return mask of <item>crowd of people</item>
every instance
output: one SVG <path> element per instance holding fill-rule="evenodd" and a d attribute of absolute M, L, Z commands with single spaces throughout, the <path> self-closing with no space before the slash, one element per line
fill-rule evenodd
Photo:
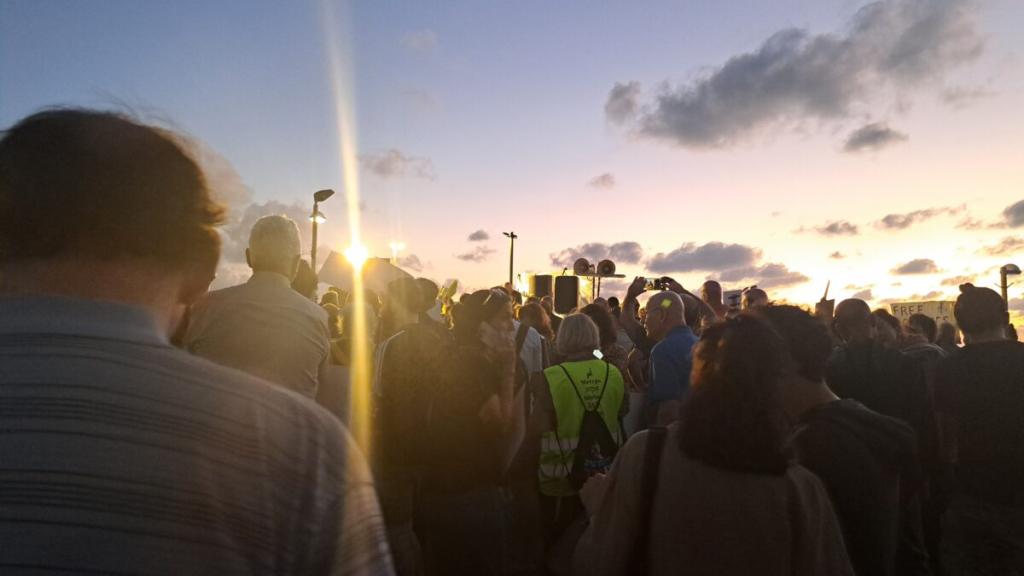
<path fill-rule="evenodd" d="M 379 292 L 330 287 L 318 301 L 316 275 L 303 259 L 298 226 L 285 216 L 265 216 L 252 227 L 245 256 L 253 274 L 244 284 L 209 292 L 219 258 L 223 209 L 212 200 L 205 176 L 176 135 L 117 114 L 68 108 L 25 117 L 0 137 L 0 565 L 1 573 L 509 575 L 758 574 L 899 575 L 1024 574 L 1024 346 L 1010 337 L 1006 303 L 993 290 L 962 284 L 954 309 L 957 328 L 918 313 L 904 322 L 855 298 L 810 310 L 772 302 L 764 289 L 747 289 L 739 307 L 724 304 L 721 284 L 709 279 L 696 295 L 671 278 L 632 281 L 625 293 L 556 315 L 551 298 L 523 296 L 507 285 L 445 299 L 430 279 L 397 278 Z M 365 415 L 350 401 L 362 384 L 369 398 Z M 357 442 L 347 430 L 362 417 L 369 433 Z"/>

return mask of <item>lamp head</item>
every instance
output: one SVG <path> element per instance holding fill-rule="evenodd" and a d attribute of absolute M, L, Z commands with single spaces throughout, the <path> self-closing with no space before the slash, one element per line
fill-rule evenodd
<path fill-rule="evenodd" d="M 323 189 L 314 193 L 313 197 L 316 202 L 324 202 L 335 194 L 335 191 L 332 189 Z"/>
<path fill-rule="evenodd" d="M 1017 265 L 1010 263 L 1012 264 L 1007 264 L 1001 267 L 1000 270 L 1003 274 L 1008 275 L 1018 275 L 1022 273 L 1021 269 Z"/>

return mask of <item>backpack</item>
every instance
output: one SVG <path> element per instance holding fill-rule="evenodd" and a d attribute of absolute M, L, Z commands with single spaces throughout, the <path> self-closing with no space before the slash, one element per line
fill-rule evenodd
<path fill-rule="evenodd" d="M 560 365 L 584 409 L 584 413 L 579 429 L 577 445 L 568 477 L 569 484 L 573 489 L 578 491 L 590 476 L 601 473 L 606 473 L 614 459 L 619 448 L 619 444 L 609 430 L 599 411 L 611 371 L 610 365 L 606 362 L 606 374 L 600 393 L 592 408 L 588 408 L 576 384 L 564 366 Z"/>

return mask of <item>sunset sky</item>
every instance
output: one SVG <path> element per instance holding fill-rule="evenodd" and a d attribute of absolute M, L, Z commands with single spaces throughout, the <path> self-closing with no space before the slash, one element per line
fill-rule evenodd
<path fill-rule="evenodd" d="M 245 278 L 241 254 L 250 224 L 262 214 L 284 212 L 305 222 L 315 189 L 345 189 L 331 59 L 350 64 L 350 82 L 342 82 L 343 105 L 354 111 L 364 242 L 376 256 L 389 256 L 388 241 L 404 241 L 403 262 L 415 274 L 481 288 L 506 279 L 509 247 L 501 231 L 517 232 L 516 269 L 524 273 L 559 271 L 579 254 L 595 259 L 612 255 L 624 274 L 673 275 L 690 288 L 713 276 L 732 288 L 758 283 L 774 297 L 805 303 L 817 300 L 830 279 L 835 298 L 859 295 L 878 306 L 892 300 L 947 299 L 966 278 L 993 287 L 1001 264 L 1024 260 L 1024 155 L 1024 3 L 1017 0 L 772 0 L 596 3 L 592 2 L 178 2 L 0 0 L 0 126 L 49 105 L 81 105 L 123 110 L 181 130 L 195 140 L 218 193 L 233 209 L 219 284 Z M 321 231 L 322 256 L 349 243 L 344 198 L 322 205 L 329 221 Z M 1024 309 L 1024 282 L 1010 290 L 1015 309 Z"/>

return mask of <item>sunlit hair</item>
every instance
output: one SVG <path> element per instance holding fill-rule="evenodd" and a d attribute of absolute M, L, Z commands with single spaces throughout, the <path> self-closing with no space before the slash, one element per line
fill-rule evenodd
<path fill-rule="evenodd" d="M 0 263 L 61 258 L 85 258 L 98 259 L 141 258 L 158 262 L 172 269 L 200 268 L 211 277 L 219 256 L 220 240 L 215 227 L 223 221 L 223 208 L 212 200 L 204 176 L 196 162 L 178 143 L 170 132 L 143 124 L 120 114 L 80 109 L 60 109 L 41 112 L 25 118 L 5 132 L 0 139 Z"/>
<path fill-rule="evenodd" d="M 519 314 L 518 318 L 520 322 L 535 329 L 542 336 L 548 339 L 549 341 L 554 340 L 554 335 L 549 318 L 547 313 L 538 302 L 533 302 L 523 305 L 519 310 Z"/>
<path fill-rule="evenodd" d="M 602 349 L 616 343 L 618 336 L 612 316 L 608 309 L 603 306 L 595 304 L 588 304 L 579 311 L 592 319 L 598 328 L 600 341 L 600 346 Z"/>
<path fill-rule="evenodd" d="M 283 215 L 267 215 L 256 221 L 251 230 L 248 245 L 251 263 L 254 269 L 287 269 L 293 265 L 295 258 L 301 254 L 301 244 L 298 227 L 292 219 Z"/>
<path fill-rule="evenodd" d="M 712 325 L 705 331 L 695 350 L 690 394 L 682 409 L 679 435 L 680 447 L 688 457 L 719 468 L 750 473 L 782 474 L 786 469 L 787 461 L 783 451 L 786 422 L 781 402 L 780 381 L 788 357 L 784 343 L 778 333 L 763 320 L 750 313 L 742 313 L 736 318 Z"/>
<path fill-rule="evenodd" d="M 596 350 L 600 348 L 600 339 L 598 327 L 588 315 L 580 313 L 574 313 L 564 318 L 560 326 L 556 341 L 556 349 L 562 356 L 569 356 Z"/>

